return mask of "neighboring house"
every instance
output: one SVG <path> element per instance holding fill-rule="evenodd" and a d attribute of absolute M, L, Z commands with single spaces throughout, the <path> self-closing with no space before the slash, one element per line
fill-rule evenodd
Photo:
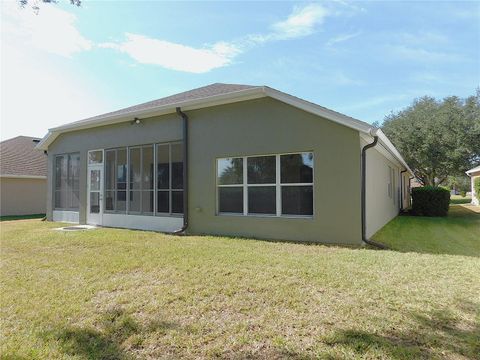
<path fill-rule="evenodd" d="M 21 215 L 42 214 L 46 212 L 47 192 L 47 157 L 42 151 L 38 151 L 35 147 L 41 139 L 24 136 L 19 136 L 0 143 L 0 212 L 1 216 L 16 215 Z"/>
<path fill-rule="evenodd" d="M 47 216 L 49 220 L 171 232 L 182 230 L 192 234 L 212 234 L 301 241 L 362 244 L 362 182 L 361 159 L 362 148 L 378 137 L 378 145 L 366 151 L 366 193 L 365 236 L 369 237 L 398 214 L 400 209 L 409 206 L 408 178 L 414 175 L 396 149 L 382 132 L 363 122 L 265 86 L 218 84 L 211 85 L 51 129 L 38 145 L 39 149 L 48 150 L 48 199 Z"/>
<path fill-rule="evenodd" d="M 471 190 L 472 200 L 472 204 L 476 205 L 480 205 L 480 195 L 475 192 L 474 186 L 474 182 L 476 178 L 480 178 L 480 166 L 478 166 L 466 172 L 466 173 L 471 179 Z"/>

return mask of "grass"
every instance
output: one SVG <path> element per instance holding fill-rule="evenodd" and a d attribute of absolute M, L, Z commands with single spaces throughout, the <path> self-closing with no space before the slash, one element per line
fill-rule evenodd
<path fill-rule="evenodd" d="M 374 240 L 385 244 L 395 250 L 406 252 L 415 252 L 424 253 L 458 255 L 480 257 L 480 208 L 468 205 L 454 205 L 450 207 L 448 217 L 426 217 L 410 216 L 406 215 L 397 217 L 375 234 Z"/>
<path fill-rule="evenodd" d="M 52 230 L 60 224 L 29 220 L 2 222 L 1 229 L 1 354 L 4 359 L 151 359 L 158 358 L 309 359 L 314 358 L 337 359 L 475 359 L 480 353 L 480 257 L 472 256 L 476 246 L 463 241 L 459 246 L 472 246 L 469 256 L 454 254 L 428 254 L 267 242 L 252 240 L 202 236 L 179 237 L 149 232 L 109 229 L 67 233 Z M 467 217 L 463 225 L 479 220 L 463 211 L 458 217 Z M 461 229 L 461 220 L 451 226 Z"/>
<path fill-rule="evenodd" d="M 4 216 L 0 216 L 0 222 L 3 221 L 23 220 L 32 219 L 40 219 L 45 217 L 45 214 L 31 214 L 29 215 L 16 215 Z"/>
<path fill-rule="evenodd" d="M 471 203 L 472 199 L 470 196 L 463 197 L 459 195 L 451 195 L 450 200 L 450 204 L 467 204 Z"/>

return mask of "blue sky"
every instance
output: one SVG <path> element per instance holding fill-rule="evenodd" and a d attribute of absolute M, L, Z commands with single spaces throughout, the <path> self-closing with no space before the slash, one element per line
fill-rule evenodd
<path fill-rule="evenodd" d="M 368 122 L 381 121 L 390 111 L 397 111 L 406 106 L 416 97 L 429 95 L 440 98 L 450 95 L 470 96 L 480 84 L 480 2 L 378 2 L 192 2 L 92 1 L 84 0 L 80 9 L 61 1 L 58 5 L 42 5 L 37 15 L 29 8 L 19 9 L 16 2 L 2 2 L 1 69 L 1 139 L 19 135 L 43 136 L 50 127 L 216 82 L 267 85 Z"/>

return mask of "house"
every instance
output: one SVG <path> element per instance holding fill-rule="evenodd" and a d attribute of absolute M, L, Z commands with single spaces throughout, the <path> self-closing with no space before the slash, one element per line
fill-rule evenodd
<path fill-rule="evenodd" d="M 472 200 L 472 204 L 479 206 L 480 204 L 480 194 L 476 194 L 474 185 L 475 179 L 476 179 L 480 178 L 480 166 L 478 166 L 466 172 L 466 173 L 471 179 L 471 188 Z"/>
<path fill-rule="evenodd" d="M 44 153 L 37 150 L 35 148 L 40 139 L 24 136 L 20 136 L 0 142 L 0 216 L 42 214 L 46 213 L 47 191 L 47 157 Z"/>
<path fill-rule="evenodd" d="M 212 234 L 313 242 L 360 244 L 398 214 L 400 209 L 410 206 L 408 180 L 413 173 L 384 133 L 366 123 L 268 87 L 217 83 L 196 89 L 50 129 L 37 148 L 48 151 L 48 197 L 47 216 L 49 220 L 117 227 L 197 234 Z M 367 161 L 362 163 L 362 153 Z"/>

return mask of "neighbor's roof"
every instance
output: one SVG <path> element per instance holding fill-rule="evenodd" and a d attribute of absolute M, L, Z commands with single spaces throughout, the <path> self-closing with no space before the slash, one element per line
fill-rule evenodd
<path fill-rule="evenodd" d="M 29 178 L 46 178 L 47 172 L 47 157 L 43 152 L 35 148 L 40 139 L 26 136 L 17 136 L 17 137 L 0 142 L 0 177 Z"/>
<path fill-rule="evenodd" d="M 395 148 L 382 132 L 366 122 L 361 121 L 291 95 L 287 94 L 266 86 L 257 86 L 233 84 L 217 83 L 177 94 L 93 117 L 49 129 L 47 134 L 38 145 L 38 149 L 47 150 L 49 145 L 61 134 L 66 132 L 113 124 L 127 121 L 131 121 L 135 118 L 144 118 L 166 114 L 175 113 L 177 106 L 186 111 L 254 99 L 269 97 L 343 125 L 354 129 L 368 136 L 376 132 L 381 143 L 411 172 L 409 167 Z"/>
<path fill-rule="evenodd" d="M 474 168 L 467 171 L 466 172 L 467 175 L 470 175 L 477 172 L 480 172 L 480 166 L 478 166 Z"/>

